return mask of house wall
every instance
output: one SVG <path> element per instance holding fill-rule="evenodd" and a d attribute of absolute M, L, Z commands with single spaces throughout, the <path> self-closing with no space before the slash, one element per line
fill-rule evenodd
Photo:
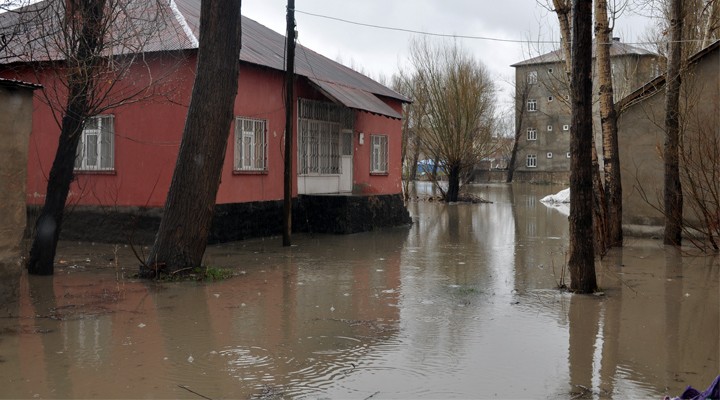
<path fill-rule="evenodd" d="M 401 183 L 402 177 L 401 149 L 402 121 L 364 112 L 356 112 L 356 119 L 354 131 L 354 158 L 353 193 L 362 194 L 398 194 L 402 192 L 402 187 Z M 388 174 L 370 174 L 370 167 L 372 146 L 370 135 L 388 135 Z M 398 114 L 402 114 L 402 106 L 398 101 L 387 102 Z M 360 132 L 364 134 L 364 145 L 359 143 Z"/>
<path fill-rule="evenodd" d="M 661 87 L 650 96 L 638 100 L 622 109 L 618 122 L 618 128 L 623 194 L 623 224 L 663 226 L 664 218 L 659 210 L 663 204 L 664 176 L 664 168 L 662 157 L 665 135 L 664 119 L 665 115 L 665 90 Z M 680 101 L 682 110 L 681 125 L 684 129 L 683 140 L 686 152 L 693 150 L 695 154 L 688 153 L 688 160 L 702 159 L 709 161 L 708 157 L 700 152 L 713 148 L 713 139 L 715 152 L 720 141 L 720 117 L 718 111 L 720 107 L 720 51 L 717 49 L 689 67 L 683 78 Z M 689 186 L 683 178 L 684 204 L 684 217 L 691 221 L 698 220 L 689 197 Z"/>
<path fill-rule="evenodd" d="M 26 159 L 28 151 L 28 142 L 32 124 L 32 105 L 33 89 L 9 85 L 0 85 L 0 273 L 4 273 L 6 269 L 15 269 L 19 256 L 18 252 L 26 222 L 25 188 L 26 184 Z"/>

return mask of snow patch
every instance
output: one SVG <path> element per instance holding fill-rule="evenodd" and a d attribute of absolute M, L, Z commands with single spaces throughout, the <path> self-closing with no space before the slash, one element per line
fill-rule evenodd
<path fill-rule="evenodd" d="M 174 0 L 170 0 L 170 7 L 179 24 L 180 24 L 183 30 L 186 34 L 194 47 L 199 47 L 199 42 L 197 38 L 192 31 L 185 18 L 179 10 Z"/>

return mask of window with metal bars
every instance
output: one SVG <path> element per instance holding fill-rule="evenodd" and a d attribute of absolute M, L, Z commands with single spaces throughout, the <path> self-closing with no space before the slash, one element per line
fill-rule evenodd
<path fill-rule="evenodd" d="M 267 125 L 266 120 L 241 117 L 235 117 L 235 126 L 234 171 L 267 171 Z"/>
<path fill-rule="evenodd" d="M 331 103 L 304 99 L 300 99 L 299 103 L 298 136 L 298 151 L 299 175 L 325 175 L 340 174 L 340 132 L 344 129 L 352 129 L 352 123 L 353 115 L 351 110 Z"/>
<path fill-rule="evenodd" d="M 110 171 L 114 170 L 114 119 L 112 115 L 102 115 L 90 117 L 85 122 L 80 141 L 77 148 L 74 169 L 77 171 Z"/>

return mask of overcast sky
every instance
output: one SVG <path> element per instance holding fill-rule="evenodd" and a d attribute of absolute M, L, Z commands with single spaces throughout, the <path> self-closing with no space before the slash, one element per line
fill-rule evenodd
<path fill-rule="evenodd" d="M 505 103 L 511 99 L 512 86 L 506 82 L 513 80 L 514 72 L 510 65 L 531 56 L 538 55 L 538 40 L 547 41 L 559 40 L 556 17 L 538 4 L 536 0 L 371 0 L 353 1 L 327 0 L 296 0 L 296 18 L 299 43 L 332 59 L 341 58 L 346 65 L 360 66 L 371 78 L 383 74 L 389 77 L 406 61 L 410 40 L 418 34 L 367 27 L 305 14 L 303 12 L 322 15 L 361 23 L 433 33 L 524 41 L 525 43 L 472 39 L 459 39 L 460 43 L 474 56 L 488 66 L 500 89 L 499 99 Z M 242 11 L 244 15 L 280 33 L 285 33 L 286 0 L 256 0 L 243 2 Z M 651 21 L 645 18 L 627 13 L 619 20 L 614 36 L 620 36 L 624 42 L 636 42 Z"/>

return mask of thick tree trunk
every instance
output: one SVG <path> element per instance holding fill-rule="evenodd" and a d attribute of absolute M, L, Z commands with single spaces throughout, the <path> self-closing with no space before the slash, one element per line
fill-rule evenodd
<path fill-rule="evenodd" d="M 100 57 L 99 53 L 103 46 L 102 27 L 105 10 L 105 0 L 77 0 L 69 3 L 65 12 L 69 15 L 78 15 L 75 19 L 81 23 L 76 52 L 66 61 L 71 72 L 68 78 L 68 98 L 62 121 L 61 130 L 55 157 L 49 175 L 45 201 L 35 227 L 35 234 L 27 263 L 28 273 L 38 275 L 51 275 L 54 271 L 54 259 L 63 220 L 63 214 L 73 176 L 76 153 L 85 120 L 90 112 L 90 100 L 95 89 L 95 69 Z M 74 31 L 66 32 L 67 37 L 74 37 Z"/>
<path fill-rule="evenodd" d="M 573 7 L 572 60 L 571 100 L 572 104 L 571 155 L 571 172 L 570 176 L 571 200 L 569 223 L 570 243 L 569 270 L 571 274 L 571 290 L 580 293 L 593 293 L 597 287 L 594 263 L 594 248 L 592 214 L 593 200 L 592 165 L 591 152 L 593 144 L 592 139 L 592 58 L 591 54 L 592 40 L 592 0 L 576 0 Z"/>
<path fill-rule="evenodd" d="M 213 215 L 217 191 L 219 186 L 238 83 L 240 41 L 240 1 L 202 1 L 197 72 L 178 157 L 159 230 L 145 266 L 141 267 L 140 276 L 153 277 L 162 272 L 171 274 L 200 266 L 206 246 Z"/>
<path fill-rule="evenodd" d="M 683 216 L 682 212 L 683 202 L 679 165 L 680 130 L 679 119 L 680 114 L 679 101 L 681 78 L 682 37 L 683 23 L 682 16 L 683 0 L 672 0 L 670 7 L 670 40 L 667 61 L 665 124 L 666 133 L 664 147 L 664 212 L 665 216 L 664 239 L 664 244 L 681 246 L 682 220 Z"/>
<path fill-rule="evenodd" d="M 617 129 L 617 114 L 614 106 L 612 77 L 611 72 L 610 47 L 612 42 L 611 33 L 608 21 L 606 0 L 595 0 L 595 18 L 597 77 L 599 85 L 600 118 L 601 120 L 604 168 L 604 179 L 605 185 L 604 190 L 606 210 L 605 214 L 606 236 L 606 246 L 621 246 L 623 241 L 622 222 L 622 191 Z"/>
<path fill-rule="evenodd" d="M 451 165 L 453 166 L 449 166 L 448 185 L 448 190 L 446 196 L 446 202 L 456 202 L 459 196 L 460 180 L 460 167 L 456 165 Z"/>

